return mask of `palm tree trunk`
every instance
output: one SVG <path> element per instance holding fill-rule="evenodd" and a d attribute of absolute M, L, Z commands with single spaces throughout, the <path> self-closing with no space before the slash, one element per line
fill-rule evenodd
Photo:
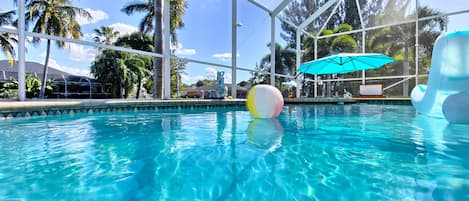
<path fill-rule="evenodd" d="M 47 45 L 45 61 L 43 70 L 42 81 L 39 97 L 40 99 L 44 99 L 45 89 L 47 80 L 48 66 L 49 59 L 50 53 L 51 40 L 47 40 Z"/>
<path fill-rule="evenodd" d="M 119 92 L 119 98 L 123 98 L 123 86 L 121 85 L 123 85 L 122 81 L 119 81 L 119 89 L 118 94 Z"/>
<path fill-rule="evenodd" d="M 180 78 L 179 73 L 177 70 L 175 74 L 176 76 L 176 97 L 179 97 L 179 91 L 180 83 L 179 76 Z"/>
<path fill-rule="evenodd" d="M 404 52 L 403 70 L 403 75 L 409 75 L 409 54 L 408 45 L 409 47 L 408 41 L 405 41 Z M 409 96 L 409 83 L 407 79 L 403 84 L 403 96 Z"/>
<path fill-rule="evenodd" d="M 138 82 L 136 95 L 136 99 L 139 99 L 140 91 L 141 87 L 141 83 L 142 79 L 141 77 L 138 77 Z"/>
<path fill-rule="evenodd" d="M 117 74 L 115 79 L 117 80 L 117 94 L 118 98 L 123 98 L 123 81 L 125 81 L 125 79 L 124 79 L 122 75 L 122 77 L 118 75 Z M 116 72 L 119 73 L 121 72 Z"/>
<path fill-rule="evenodd" d="M 155 53 L 163 54 L 162 53 L 163 46 L 162 41 L 162 1 L 160 0 L 154 0 L 154 9 L 155 25 L 153 38 L 154 42 L 154 49 Z M 154 90 L 153 95 L 154 98 L 162 98 L 162 59 L 158 59 L 157 57 L 153 57 L 153 68 L 154 72 L 153 77 L 153 86 Z"/>

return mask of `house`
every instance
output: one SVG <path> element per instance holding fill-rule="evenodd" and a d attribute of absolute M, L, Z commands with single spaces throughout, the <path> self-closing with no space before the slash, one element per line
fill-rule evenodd
<path fill-rule="evenodd" d="M 49 66 L 48 70 L 47 79 L 53 79 L 52 83 L 53 89 L 48 98 L 108 98 L 110 95 L 110 91 L 111 87 L 110 84 L 101 84 L 94 79 L 86 76 L 76 75 L 69 73 L 53 67 Z M 8 61 L 4 60 L 0 60 L 0 87 L 3 83 L 10 82 L 11 78 L 18 79 L 18 66 L 16 62 L 10 68 Z M 27 61 L 25 63 L 25 73 L 30 74 L 41 79 L 43 74 L 43 64 L 35 62 Z"/>

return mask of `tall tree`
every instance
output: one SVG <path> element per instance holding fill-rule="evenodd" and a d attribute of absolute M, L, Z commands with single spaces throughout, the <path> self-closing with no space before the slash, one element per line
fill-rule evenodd
<path fill-rule="evenodd" d="M 133 2 L 125 6 L 121 11 L 122 11 L 129 15 L 138 12 L 142 12 L 146 14 L 140 23 L 140 31 L 147 33 L 153 30 L 154 52 L 157 53 L 162 54 L 163 45 L 162 36 L 162 4 L 163 0 L 146 0 L 148 1 Z M 170 0 L 170 15 L 171 19 L 170 24 L 170 31 L 172 38 L 173 43 L 177 42 L 176 31 L 175 33 L 176 28 L 179 28 L 184 26 L 182 19 L 186 6 L 185 0 Z M 154 89 L 157 93 L 154 93 L 154 97 L 158 98 L 162 98 L 162 86 L 163 82 L 162 75 L 162 62 L 160 58 L 153 57 L 154 79 Z"/>
<path fill-rule="evenodd" d="M 182 90 L 181 81 L 182 83 L 182 75 L 186 73 L 185 72 L 186 66 L 188 62 L 184 60 L 174 59 L 172 60 L 171 61 L 171 86 L 175 86 L 171 88 L 171 94 L 174 96 L 179 97 L 180 93 L 179 95 L 180 90 Z"/>
<path fill-rule="evenodd" d="M 125 60 L 125 64 L 127 68 L 128 68 L 130 72 L 132 77 L 136 79 L 137 83 L 137 87 L 136 98 L 137 100 L 140 96 L 140 91 L 142 87 L 142 83 L 143 79 L 144 79 L 150 75 L 151 71 L 149 70 L 151 67 L 151 58 L 147 56 L 138 55 L 134 55 L 129 58 Z M 125 91 L 129 91 L 131 90 L 127 90 Z M 127 79 L 130 80 L 132 79 Z"/>
<path fill-rule="evenodd" d="M 132 82 L 130 80 L 130 71 L 126 64 L 126 60 L 130 57 L 130 53 L 119 51 L 105 49 L 96 57 L 91 66 L 91 74 L 99 81 L 104 84 L 107 83 L 112 83 L 112 97 L 124 98 L 124 94 L 129 94 L 123 90 L 131 89 Z"/>
<path fill-rule="evenodd" d="M 136 76 L 137 80 L 137 91 L 136 98 L 138 99 L 140 96 L 140 90 L 142 86 L 142 81 L 148 78 L 151 73 L 152 61 L 151 57 L 143 55 L 133 55 L 126 63 L 132 73 Z M 133 49 L 151 52 L 154 48 L 153 47 L 153 40 L 151 36 L 147 34 L 140 32 L 135 32 L 133 33 L 124 35 L 118 38 L 114 44 L 117 46 L 121 46 L 128 47 Z"/>
<path fill-rule="evenodd" d="M 99 29 L 97 28 L 94 29 L 94 32 L 98 35 L 94 37 L 94 41 L 98 43 L 100 43 L 108 45 L 112 44 L 114 41 L 119 35 L 119 31 L 115 31 L 112 27 L 102 26 Z"/>
<path fill-rule="evenodd" d="M 412 48 L 415 43 L 415 24 L 404 24 L 404 25 L 388 27 L 370 33 L 370 38 L 367 49 L 371 51 L 381 52 L 396 58 L 402 58 L 402 71 L 397 71 L 394 69 L 391 70 L 399 74 L 410 75 L 412 57 L 413 59 L 415 56 L 415 48 Z M 437 37 L 444 29 L 447 23 L 447 18 L 434 18 L 434 19 L 422 21 L 419 22 L 419 45 L 424 48 L 422 49 L 430 59 L 433 44 Z M 419 16 L 433 16 L 443 14 L 440 12 L 427 7 L 422 7 L 418 9 Z M 402 96 L 409 96 L 409 82 L 404 80 L 402 91 Z M 401 9 L 400 7 L 395 7 L 389 6 L 387 12 L 390 13 L 399 13 Z M 388 69 L 385 68 L 374 71 L 379 74 Z M 416 12 L 407 16 L 410 18 L 415 18 Z M 377 18 L 377 20 L 381 20 L 381 18 Z M 394 8 L 397 11 L 393 11 Z"/>
<path fill-rule="evenodd" d="M 292 75 L 296 74 L 295 57 L 295 52 L 288 48 L 282 48 L 279 44 L 275 44 L 275 73 L 279 74 Z M 269 54 L 263 57 L 260 62 L 259 71 L 266 73 L 270 73 L 271 59 L 270 61 L 271 55 Z M 257 73 L 252 75 L 255 77 L 250 80 L 258 82 L 254 84 L 261 83 L 266 83 L 269 77 L 265 75 Z M 285 80 L 285 77 L 279 77 L 279 86 L 281 90 L 282 84 Z M 266 46 L 270 47 L 271 43 Z"/>
<path fill-rule="evenodd" d="M 317 53 L 318 58 L 320 58 L 333 54 L 344 52 L 357 52 L 358 46 L 356 39 L 349 35 L 339 35 L 318 40 L 317 47 L 318 52 Z M 310 37 L 305 38 L 305 51 L 302 59 L 313 60 L 314 58 L 314 40 Z M 351 31 L 353 29 L 351 25 L 345 24 L 341 24 L 333 30 L 326 29 L 321 32 L 320 36 L 325 36 L 343 32 Z M 305 91 L 313 91 L 313 86 L 309 83 L 305 83 L 307 84 L 303 87 Z M 313 75 L 305 74 L 305 78 L 312 78 Z M 331 87 L 330 83 L 326 83 L 328 91 Z"/>
<path fill-rule="evenodd" d="M 152 36 L 141 32 L 132 32 L 134 33 L 124 35 L 119 37 L 115 42 L 114 45 L 126 47 L 138 50 L 146 51 L 150 52 L 154 51 L 153 42 Z"/>
<path fill-rule="evenodd" d="M 30 0 L 32 1 L 27 1 L 25 17 L 27 24 L 33 24 L 32 31 L 38 33 L 63 37 L 70 37 L 74 39 L 80 39 L 82 36 L 81 27 L 76 20 L 77 15 L 78 16 L 84 17 L 89 20 L 92 18 L 89 12 L 84 9 L 72 6 L 70 0 Z M 48 66 L 51 44 L 51 40 L 47 38 L 47 46 L 42 79 L 42 83 L 39 97 L 44 99 L 44 95 L 47 78 Z M 61 49 L 66 44 L 62 41 L 56 41 L 56 45 Z M 33 43 L 39 43 L 42 39 L 35 37 L 33 39 Z"/>
<path fill-rule="evenodd" d="M 328 1 L 322 0 L 299 0 L 291 2 L 287 8 L 282 13 L 283 18 L 297 25 L 301 24 L 319 8 Z M 345 3 L 341 3 L 338 9 L 325 28 L 332 30 L 342 24 L 347 24 L 351 25 L 353 29 L 361 28 L 360 19 L 358 15 L 358 8 L 354 0 L 344 0 Z M 382 6 L 383 0 L 359 0 L 360 8 L 361 9 L 365 26 L 371 21 L 374 21 L 375 17 L 383 10 Z M 281 27 L 284 32 L 280 36 L 286 41 L 289 47 L 295 48 L 296 40 L 296 30 L 286 23 L 282 23 Z M 328 15 L 321 15 L 310 24 L 306 27 L 306 31 L 314 34 L 317 33 L 327 20 Z M 306 36 L 302 35 L 302 41 L 306 41 Z M 332 12 L 332 8 L 329 8 L 329 12 Z"/>
<path fill-rule="evenodd" d="M 18 42 L 16 38 L 12 36 L 12 34 L 4 32 L 0 34 L 0 45 L 2 49 L 2 52 L 6 57 L 11 68 L 13 66 L 15 55 L 15 53 L 13 44 Z M 10 11 L 6 12 L 0 12 L 0 26 L 9 25 L 13 24 L 12 23 L 12 16 L 16 13 L 13 11 Z"/>

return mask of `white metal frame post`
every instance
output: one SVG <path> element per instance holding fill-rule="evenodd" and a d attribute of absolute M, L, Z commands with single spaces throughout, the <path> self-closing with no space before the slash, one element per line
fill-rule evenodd
<path fill-rule="evenodd" d="M 308 25 L 312 22 L 333 5 L 339 1 L 340 0 L 330 0 L 322 6 L 310 16 L 302 23 L 297 27 L 301 30 L 302 30 Z"/>
<path fill-rule="evenodd" d="M 19 101 L 25 101 L 26 97 L 26 93 L 25 72 L 25 1 L 23 0 L 19 0 L 21 1 L 18 1 L 18 51 L 18 97 Z"/>
<path fill-rule="evenodd" d="M 355 0 L 356 5 L 359 17 L 362 30 L 362 53 L 365 53 L 366 51 L 366 34 L 365 27 L 366 29 L 363 19 L 360 5 L 359 0 Z M 362 84 L 364 85 L 366 81 L 366 74 L 365 70 L 362 70 Z"/>
<path fill-rule="evenodd" d="M 163 88 L 163 99 L 169 99 L 171 98 L 170 69 L 171 71 L 170 63 L 171 59 L 170 40 L 170 0 L 162 0 L 164 1 L 163 6 L 163 81 L 164 79 Z"/>
<path fill-rule="evenodd" d="M 366 51 L 366 31 L 362 31 L 362 53 L 365 53 Z M 366 74 L 365 70 L 362 70 L 362 85 L 365 85 L 366 81 Z"/>
<path fill-rule="evenodd" d="M 275 17 L 272 13 L 271 16 L 271 37 L 270 48 L 271 52 L 270 61 L 271 66 L 270 73 L 270 84 L 273 86 L 275 86 L 275 64 L 276 66 L 275 59 L 276 55 L 275 54 Z"/>
<path fill-rule="evenodd" d="M 301 31 L 302 30 L 298 29 L 296 31 L 296 68 L 297 70 L 300 68 L 301 60 Z M 301 96 L 301 88 L 302 88 L 300 80 L 301 78 L 298 76 L 296 79 L 296 85 L 297 83 L 296 90 L 296 98 L 300 98 Z M 296 72 L 297 74 L 299 73 L 297 72 Z"/>
<path fill-rule="evenodd" d="M 271 19 L 271 40 L 270 45 L 271 55 L 270 62 L 271 66 L 270 75 L 270 82 L 272 86 L 275 86 L 275 67 L 276 63 L 275 61 L 276 57 L 275 52 L 276 45 L 275 36 L 275 23 L 276 17 L 280 12 L 282 10 L 293 0 L 284 0 L 270 13 Z"/>
<path fill-rule="evenodd" d="M 157 68 L 158 58 L 154 57 L 152 57 L 152 63 L 153 61 L 152 70 L 153 73 L 152 78 L 152 97 L 153 99 L 157 99 L 158 98 L 157 93 L 158 95 L 158 89 L 157 84 L 158 86 Z M 158 12 L 157 14 L 156 9 L 162 5 L 158 5 L 159 1 L 155 0 L 153 0 L 153 6 L 154 6 L 153 10 L 154 14 L 153 19 L 154 17 L 154 29 L 157 29 L 159 22 L 158 23 L 157 18 Z M 155 53 L 156 53 L 156 48 L 155 43 L 157 38 L 156 31 L 155 33 L 154 31 L 152 39 L 153 38 Z"/>
<path fill-rule="evenodd" d="M 236 76 L 237 56 L 237 0 L 232 0 L 232 54 L 232 70 L 231 97 L 234 99 L 238 98 L 237 97 L 237 85 L 236 80 L 237 80 Z"/>
<path fill-rule="evenodd" d="M 314 96 L 312 97 L 316 98 L 318 93 L 317 94 L 318 90 L 318 75 L 314 75 Z M 318 38 L 314 38 L 314 60 L 316 60 L 318 56 L 318 52 L 317 54 L 318 48 Z"/>
<path fill-rule="evenodd" d="M 419 78 L 418 74 L 419 70 L 419 17 L 418 13 L 419 5 L 419 0 L 416 0 L 416 18 L 415 25 L 416 29 L 415 42 L 415 85 L 416 87 L 419 83 Z"/>

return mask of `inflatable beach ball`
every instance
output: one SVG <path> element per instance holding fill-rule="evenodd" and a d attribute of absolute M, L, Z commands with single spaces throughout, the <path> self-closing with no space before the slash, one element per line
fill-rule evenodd
<path fill-rule="evenodd" d="M 283 97 L 280 91 L 276 88 L 272 86 L 268 85 L 257 85 L 249 90 L 246 103 L 249 111 L 254 117 L 259 118 L 274 118 L 278 116 L 281 111 L 283 107 L 284 103 Z"/>

